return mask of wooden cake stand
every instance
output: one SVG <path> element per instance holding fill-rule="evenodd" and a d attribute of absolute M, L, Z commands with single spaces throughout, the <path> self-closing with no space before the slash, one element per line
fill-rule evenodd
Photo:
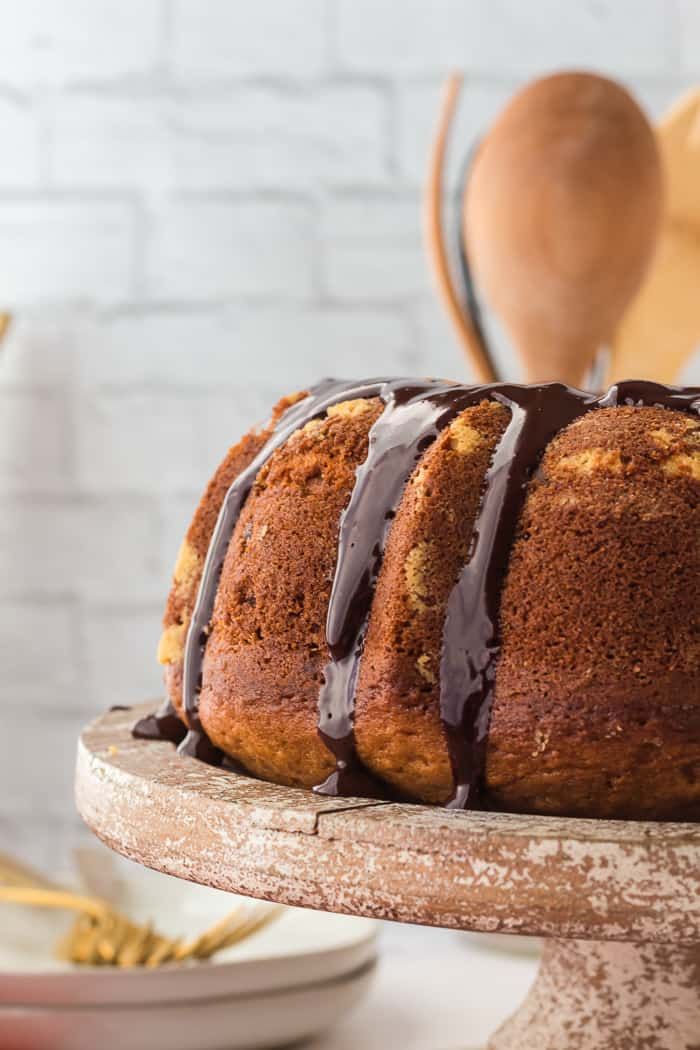
<path fill-rule="evenodd" d="M 617 822 L 455 811 L 354 799 L 323 798 L 304 791 L 281 788 L 178 756 L 171 744 L 135 741 L 129 732 L 134 720 L 156 705 L 106 713 L 84 731 L 79 744 L 76 788 L 78 809 L 89 826 L 108 846 L 138 862 L 171 875 L 234 892 L 299 906 L 462 930 L 538 935 L 547 939 L 539 974 L 523 1006 L 491 1037 L 491 1050 L 700 1050 L 700 826 L 689 824 Z"/>

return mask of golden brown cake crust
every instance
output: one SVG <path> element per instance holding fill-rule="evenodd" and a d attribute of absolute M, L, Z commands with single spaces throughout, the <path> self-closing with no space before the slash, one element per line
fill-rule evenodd
<path fill-rule="evenodd" d="M 411 797 L 430 802 L 445 802 L 452 792 L 452 777 L 440 716 L 439 676 L 442 635 L 448 596 L 468 556 L 484 478 L 495 447 L 510 417 L 507 409 L 496 403 L 486 401 L 460 414 L 438 437 L 409 481 L 391 531 L 376 591 L 357 689 L 355 728 L 358 752 L 368 768 Z"/>
<path fill-rule="evenodd" d="M 336 560 L 339 520 L 354 485 L 356 469 L 366 457 L 368 431 L 383 409 L 378 400 L 349 403 L 331 411 L 326 419 L 310 422 L 275 453 L 260 474 L 238 522 L 223 569 L 204 665 L 204 683 L 200 699 L 200 718 L 211 740 L 257 775 L 287 784 L 310 787 L 322 781 L 333 770 L 334 760 L 317 734 L 317 705 L 322 672 L 328 657 L 325 642 L 325 619 Z"/>
<path fill-rule="evenodd" d="M 241 440 L 230 449 L 208 484 L 193 517 L 178 554 L 163 619 L 163 630 L 158 649 L 158 661 L 165 666 L 165 683 L 169 698 L 180 715 L 185 716 L 182 707 L 182 663 L 186 631 L 194 605 L 208 548 L 220 508 L 227 490 L 235 479 L 252 461 L 270 436 L 273 426 L 287 408 L 304 396 L 303 392 L 280 400 L 273 410 L 270 421 L 265 428 L 248 432 Z"/>
<path fill-rule="evenodd" d="M 501 602 L 502 648 L 489 741 L 487 777 L 493 803 L 505 809 L 574 815 L 700 819 L 700 424 L 688 416 L 662 409 L 623 407 L 592 412 L 560 434 L 548 449 L 522 515 Z"/>
<path fill-rule="evenodd" d="M 700 819 L 700 423 L 686 414 L 662 409 L 621 407 L 593 411 L 556 436 L 530 486 L 501 596 L 502 653 L 498 666 L 486 769 L 487 803 L 501 809 L 595 816 Z M 204 663 L 199 715 L 212 741 L 254 773 L 279 783 L 309 787 L 324 781 L 335 762 L 317 734 L 317 706 L 323 668 L 328 658 L 324 627 L 337 553 L 339 520 L 367 451 L 368 431 L 382 410 L 378 399 L 342 404 L 298 432 L 263 468 L 239 519 L 224 567 Z M 445 802 L 453 786 L 440 716 L 439 663 L 447 597 L 468 554 L 486 470 L 510 413 L 494 401 L 464 411 L 433 443 L 410 480 L 392 526 L 372 608 L 357 689 L 355 726 L 358 752 L 367 768 L 417 801 Z M 227 486 L 258 452 L 269 431 L 248 436 L 231 451 L 210 484 L 188 533 L 166 612 L 162 649 L 171 699 L 180 706 L 182 644 L 211 532 Z"/>

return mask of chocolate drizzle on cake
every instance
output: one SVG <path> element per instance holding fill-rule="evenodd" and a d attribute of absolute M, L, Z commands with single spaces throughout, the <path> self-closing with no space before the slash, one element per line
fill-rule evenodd
<path fill-rule="evenodd" d="M 378 380 L 357 384 L 325 379 L 305 398 L 288 409 L 278 422 L 270 438 L 246 470 L 239 475 L 227 491 L 217 521 L 207 555 L 196 601 L 185 644 L 183 679 L 183 700 L 189 731 L 177 750 L 201 758 L 208 742 L 199 717 L 199 697 L 202 685 L 202 672 L 205 650 L 219 582 L 225 558 L 239 516 L 259 473 L 276 450 L 284 445 L 295 432 L 312 420 L 324 415 L 328 408 L 344 400 L 376 396 L 386 380 Z M 220 765 L 220 754 L 209 754 L 208 760 Z"/>
<path fill-rule="evenodd" d="M 156 712 L 146 716 L 136 722 L 132 729 L 132 735 L 137 738 L 142 739 L 165 741 L 179 745 L 186 734 L 186 728 L 169 700 L 165 700 Z"/>
<path fill-rule="evenodd" d="M 354 745 L 355 692 L 372 601 L 388 535 L 406 484 L 425 452 L 446 425 L 467 408 L 486 400 L 498 400 L 510 410 L 510 419 L 486 473 L 469 556 L 449 596 L 443 633 L 440 675 L 440 711 L 454 778 L 455 790 L 448 805 L 457 808 L 483 806 L 483 782 L 496 668 L 500 649 L 499 612 L 501 592 L 527 488 L 547 446 L 559 431 L 590 410 L 620 405 L 655 406 L 700 414 L 700 389 L 673 388 L 647 382 L 621 382 L 599 397 L 557 384 L 521 386 L 503 384 L 469 387 L 428 380 L 377 379 L 359 383 L 326 380 L 283 414 L 265 446 L 227 491 L 212 537 L 186 641 L 183 677 L 183 699 L 189 730 L 178 750 L 220 765 L 223 756 L 207 739 L 199 718 L 199 697 L 206 644 L 223 564 L 239 515 L 263 465 L 296 431 L 340 402 L 378 396 L 386 406 L 370 431 L 367 457 L 356 473 L 355 486 L 340 522 L 338 556 L 325 628 L 329 653 L 319 697 L 319 734 L 336 759 L 336 770 L 317 790 L 323 793 L 386 797 L 390 790 L 363 767 Z M 168 710 L 141 721 L 133 732 L 152 739 L 156 732 L 173 733 Z"/>
<path fill-rule="evenodd" d="M 336 758 L 336 770 L 317 790 L 322 793 L 374 795 L 355 748 L 353 725 L 356 684 L 372 600 L 390 526 L 407 481 L 428 447 L 457 414 L 489 397 L 502 402 L 511 410 L 511 420 L 498 446 L 486 478 L 475 528 L 472 555 L 450 595 L 443 637 L 440 685 L 441 714 L 456 787 L 451 805 L 462 808 L 479 804 L 498 647 L 497 629 L 500 588 L 530 472 L 555 433 L 586 410 L 591 397 L 555 384 L 539 387 L 519 387 L 500 384 L 473 388 L 451 385 L 389 383 L 380 392 L 386 408 L 370 431 L 368 457 L 359 469 L 351 499 L 341 519 L 336 571 L 328 612 L 326 632 L 331 658 L 325 669 L 319 704 L 319 733 Z"/>
<path fill-rule="evenodd" d="M 326 636 L 330 657 L 325 667 L 319 699 L 319 734 L 336 759 L 336 769 L 324 783 L 315 789 L 318 793 L 386 797 L 387 787 L 375 779 L 362 765 L 356 751 L 353 725 L 356 684 L 371 605 L 390 527 L 407 481 L 422 456 L 439 432 L 441 418 L 446 414 L 441 400 L 447 400 L 455 388 L 443 383 L 410 385 L 403 381 L 386 382 L 378 393 L 386 407 L 370 431 L 368 456 L 356 472 L 356 481 L 349 503 L 341 517 L 336 568 L 326 621 Z"/>
<path fill-rule="evenodd" d="M 556 433 L 587 411 L 593 398 L 556 384 L 537 387 L 501 387 L 491 395 L 510 409 L 511 419 L 496 449 L 485 478 L 481 501 L 474 527 L 471 554 L 449 596 L 444 627 L 440 676 L 441 716 L 446 737 L 455 787 L 449 807 L 472 808 L 482 805 L 484 768 L 497 661 L 500 648 L 499 627 L 500 596 L 518 521 L 529 482 L 547 446 Z"/>

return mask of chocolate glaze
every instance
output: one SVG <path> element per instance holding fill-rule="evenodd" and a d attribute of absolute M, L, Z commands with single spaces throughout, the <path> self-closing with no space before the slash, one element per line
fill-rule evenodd
<path fill-rule="evenodd" d="M 202 727 L 198 729 L 189 729 L 184 737 L 178 745 L 178 753 L 195 758 L 214 766 L 222 765 L 225 757 L 224 753 L 212 743 Z"/>
<path fill-rule="evenodd" d="M 166 741 L 179 745 L 186 734 L 186 728 L 169 700 L 165 700 L 156 712 L 137 721 L 132 729 L 132 735 L 137 738 L 153 740 Z"/>
<path fill-rule="evenodd" d="M 455 784 L 454 794 L 448 805 L 458 808 L 475 807 L 481 803 L 487 742 L 499 645 L 498 626 L 500 595 L 516 527 L 530 479 L 546 447 L 557 432 L 587 411 L 593 398 L 556 384 L 538 387 L 501 387 L 491 395 L 510 409 L 511 419 L 498 445 L 485 478 L 480 506 L 475 523 L 471 554 L 449 596 L 443 634 L 440 685 L 441 712 Z"/>
<path fill-rule="evenodd" d="M 513 532 L 530 469 L 555 433 L 585 411 L 590 397 L 557 385 L 542 387 L 489 386 L 469 388 L 445 384 L 417 384 L 387 383 L 380 394 L 387 407 L 370 431 L 368 456 L 358 471 L 355 488 L 341 520 L 338 556 L 326 627 L 331 660 L 325 670 L 319 705 L 319 732 L 336 759 L 337 769 L 317 790 L 324 793 L 372 795 L 356 751 L 353 732 L 354 696 L 369 612 L 390 526 L 407 481 L 422 456 L 441 430 L 463 410 L 491 396 L 511 409 L 511 421 L 497 449 L 486 479 L 476 524 L 473 554 L 450 596 L 444 633 L 441 669 L 441 713 L 456 786 L 454 806 L 475 805 L 486 739 L 497 650 L 498 599 Z"/>
<path fill-rule="evenodd" d="M 185 644 L 183 676 L 183 700 L 187 722 L 191 732 L 205 736 L 199 717 L 199 695 L 201 690 L 203 661 L 218 585 L 227 551 L 239 516 L 257 477 L 276 449 L 284 445 L 295 432 L 313 419 L 323 415 L 329 407 L 344 400 L 375 396 L 382 388 L 385 380 L 373 380 L 359 384 L 345 383 L 329 379 L 321 382 L 308 396 L 289 408 L 279 420 L 271 436 L 259 453 L 228 489 L 216 522 L 206 559 L 195 605 Z M 201 739 L 193 737 L 182 742 L 181 749 L 186 754 L 198 748 Z"/>
<path fill-rule="evenodd" d="M 549 442 L 563 428 L 590 410 L 621 405 L 651 405 L 700 414 L 700 389 L 679 389 L 643 381 L 619 383 L 599 397 L 555 383 L 529 387 L 503 384 L 469 387 L 429 380 L 377 379 L 358 384 L 326 380 L 282 416 L 264 448 L 228 490 L 213 534 L 185 646 L 183 689 L 185 711 L 190 729 L 179 750 L 219 765 L 223 756 L 207 739 L 197 714 L 204 652 L 221 570 L 238 517 L 261 468 L 295 431 L 341 401 L 379 396 L 386 407 L 371 429 L 367 457 L 357 471 L 355 485 L 340 525 L 337 561 L 326 625 L 329 654 L 319 698 L 319 734 L 336 758 L 336 770 L 317 791 L 329 794 L 356 794 L 387 798 L 390 790 L 365 770 L 356 752 L 353 727 L 355 690 L 373 595 L 390 527 L 405 485 L 423 454 L 444 427 L 464 409 L 488 399 L 501 401 L 512 415 L 485 477 L 470 556 L 449 596 L 443 635 L 440 682 L 440 710 L 456 786 L 449 806 L 460 808 L 483 805 L 483 778 L 495 676 L 500 643 L 498 627 L 500 595 L 527 486 Z M 134 735 L 151 735 L 153 720 L 170 732 L 169 711 L 144 720 L 148 730 Z"/>
<path fill-rule="evenodd" d="M 355 486 L 348 505 L 341 518 L 336 570 L 328 609 L 326 635 L 331 658 L 325 668 L 319 703 L 319 733 L 336 758 L 336 770 L 316 791 L 328 794 L 386 795 L 386 785 L 379 785 L 362 766 L 355 748 L 353 727 L 355 689 L 370 610 L 389 531 L 408 479 L 425 452 L 445 426 L 463 409 L 482 400 L 491 388 L 481 387 L 470 388 L 442 382 L 396 380 L 385 383 L 379 394 L 386 408 L 370 431 L 367 457 L 357 472 Z"/>
<path fill-rule="evenodd" d="M 411 385 L 399 380 L 385 383 L 379 393 L 386 407 L 370 431 L 368 456 L 356 473 L 356 482 L 349 502 L 341 518 L 336 568 L 327 616 L 326 633 L 330 659 L 325 666 L 319 700 L 319 734 L 336 759 L 336 769 L 324 783 L 315 789 L 319 793 L 386 797 L 386 785 L 379 782 L 363 767 L 356 752 L 353 727 L 355 690 L 370 608 L 389 530 L 406 482 L 426 449 L 438 434 L 437 422 L 443 411 L 442 405 L 427 395 L 429 391 L 437 399 L 452 388 L 443 383 Z"/>

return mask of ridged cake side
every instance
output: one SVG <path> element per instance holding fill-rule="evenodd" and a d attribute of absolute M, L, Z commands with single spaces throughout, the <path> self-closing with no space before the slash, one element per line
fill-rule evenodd
<path fill-rule="evenodd" d="M 383 409 L 378 399 L 344 403 L 330 410 L 326 418 L 308 423 L 273 455 L 258 477 L 237 524 L 222 573 L 203 669 L 203 686 L 200 696 L 200 717 L 210 739 L 255 774 L 285 784 L 310 787 L 321 782 L 332 770 L 335 762 L 317 734 L 318 694 L 326 659 L 325 622 L 336 558 L 339 519 L 354 486 L 355 472 L 366 456 L 368 431 Z"/>
<path fill-rule="evenodd" d="M 303 392 L 280 400 L 273 410 L 269 423 L 263 429 L 250 431 L 231 447 L 208 484 L 189 526 L 177 557 L 163 619 L 163 629 L 158 648 L 158 660 L 165 668 L 164 676 L 168 695 L 177 712 L 184 719 L 182 696 L 182 675 L 185 638 L 194 606 L 205 560 L 220 508 L 227 490 L 236 478 L 252 461 L 268 439 L 276 422 L 286 409 L 302 397 Z"/>
<path fill-rule="evenodd" d="M 442 636 L 448 596 L 469 553 L 485 475 L 495 448 L 509 420 L 509 410 L 494 402 L 486 401 L 463 412 L 445 429 L 423 457 L 406 488 L 391 531 L 377 585 L 356 694 L 355 733 L 359 755 L 368 768 L 411 797 L 430 802 L 445 802 L 452 793 L 452 776 L 441 722 L 439 685 Z"/>
<path fill-rule="evenodd" d="M 534 481 L 520 523 L 501 600 L 502 644 L 490 737 L 487 774 L 492 799 L 502 808 L 524 811 L 606 817 L 700 819 L 700 422 L 684 414 L 655 408 L 622 407 L 592 412 L 560 434 L 550 446 Z"/>

